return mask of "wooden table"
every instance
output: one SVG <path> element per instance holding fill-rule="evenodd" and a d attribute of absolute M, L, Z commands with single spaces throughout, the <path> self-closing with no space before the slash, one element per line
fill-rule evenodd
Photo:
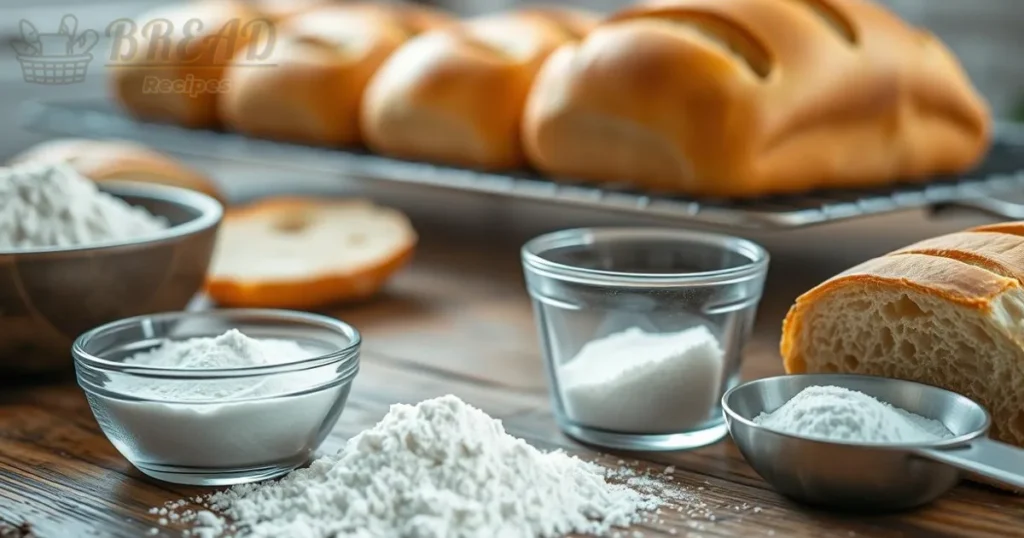
<path fill-rule="evenodd" d="M 591 456 L 596 454 L 563 437 L 552 420 L 529 302 L 522 283 L 517 253 L 518 239 L 455 237 L 446 231 L 421 230 L 424 239 L 415 263 L 395 279 L 386 294 L 369 303 L 332 312 L 355 325 L 365 336 L 361 369 L 346 411 L 323 449 L 332 452 L 353 434 L 376 423 L 395 402 L 412 403 L 451 392 L 502 420 L 510 432 L 544 448 L 564 447 Z M 41 537 L 142 536 L 157 524 L 157 516 L 148 513 L 148 508 L 208 490 L 159 483 L 140 474 L 117 453 L 100 431 L 76 385 L 68 383 L 0 388 L 0 521 L 7 522 L 9 536 L 21 536 L 13 527 L 25 522 Z M 602 461 L 642 459 L 641 466 L 658 470 L 674 465 L 673 481 L 700 498 L 713 516 L 688 517 L 685 511 L 668 510 L 658 517 L 663 523 L 636 528 L 646 536 L 913 537 L 1024 536 L 1024 500 L 976 485 L 964 485 L 929 507 L 907 514 L 875 517 L 837 515 L 805 509 L 777 495 L 751 470 L 729 440 L 689 453 L 618 454 Z M 754 338 L 746 350 L 744 378 L 781 373 L 777 345 L 780 319 L 795 295 L 841 268 L 828 265 L 829 255 L 815 262 L 773 254 L 773 265 Z M 175 528 L 160 527 L 160 536 L 178 536 Z M 824 243 L 837 241 L 826 233 Z M 801 253 L 815 250 L 804 244 Z"/>

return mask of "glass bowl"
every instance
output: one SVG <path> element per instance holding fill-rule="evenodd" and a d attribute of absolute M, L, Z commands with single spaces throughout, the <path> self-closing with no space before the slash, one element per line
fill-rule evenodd
<path fill-rule="evenodd" d="M 522 258 L 527 286 L 533 302 L 557 423 L 566 434 L 586 443 L 615 449 L 651 451 L 695 448 L 717 442 L 728 433 L 721 410 L 721 396 L 738 382 L 743 346 L 750 336 L 770 257 L 763 247 L 744 239 L 715 234 L 659 228 L 596 228 L 560 231 L 538 237 L 523 245 Z"/>
<path fill-rule="evenodd" d="M 78 381 L 103 432 L 122 455 L 142 473 L 167 482 L 196 485 L 226 485 L 263 480 L 284 474 L 308 462 L 335 424 L 344 407 L 359 366 L 361 338 L 356 329 L 340 321 L 320 315 L 280 310 L 239 309 L 202 312 L 178 312 L 139 316 L 110 323 L 82 334 L 72 347 Z M 309 352 L 309 356 L 290 362 L 242 368 L 197 369 L 171 368 L 125 363 L 126 359 L 167 342 L 220 335 L 233 328 L 254 339 L 290 339 Z"/>

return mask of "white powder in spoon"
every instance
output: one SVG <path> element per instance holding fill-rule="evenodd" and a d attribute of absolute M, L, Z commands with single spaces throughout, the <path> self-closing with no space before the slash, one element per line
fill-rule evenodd
<path fill-rule="evenodd" d="M 866 394 L 836 386 L 813 386 L 805 389 L 771 413 L 762 413 L 755 418 L 754 422 L 770 429 L 795 435 L 829 441 L 882 444 L 902 444 L 930 442 L 952 437 L 951 433 L 938 421 L 919 416 L 876 399 Z"/>

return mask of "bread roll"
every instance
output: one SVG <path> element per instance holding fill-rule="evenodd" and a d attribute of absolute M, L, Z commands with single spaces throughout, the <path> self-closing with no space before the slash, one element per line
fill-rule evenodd
<path fill-rule="evenodd" d="M 66 138 L 53 140 L 36 145 L 14 156 L 8 161 L 9 165 L 31 161 L 48 162 L 66 162 L 82 175 L 98 183 L 111 180 L 147 182 L 190 189 L 212 196 L 224 205 L 225 199 L 217 185 L 209 178 L 175 159 L 140 144 L 122 140 L 97 140 Z"/>
<path fill-rule="evenodd" d="M 273 45 L 273 29 L 269 21 L 259 18 L 259 14 L 242 2 L 231 0 L 207 0 L 199 2 L 161 7 L 117 27 L 123 29 L 124 37 L 119 39 L 115 33 L 113 60 L 109 68 L 109 82 L 112 95 L 125 111 L 136 118 L 148 121 L 172 123 L 192 128 L 208 128 L 218 126 L 217 95 L 225 89 L 223 73 L 226 65 L 236 52 L 243 51 L 248 56 L 259 56 Z"/>
<path fill-rule="evenodd" d="M 406 4 L 368 3 L 320 8 L 297 16 L 281 24 L 274 50 L 263 62 L 266 66 L 253 66 L 246 62 L 230 67 L 226 74 L 229 88 L 221 97 L 221 111 L 223 122 L 228 128 L 248 135 L 314 145 L 348 145 L 361 143 L 358 112 L 364 89 L 370 77 L 393 51 L 414 34 L 452 22 L 449 17 L 433 9 Z"/>
<path fill-rule="evenodd" d="M 559 45 L 576 39 L 597 22 L 596 15 L 582 11 L 534 8 L 469 19 L 452 27 L 424 34 L 409 41 L 387 60 L 370 82 L 363 101 L 362 126 L 365 142 L 376 152 L 392 156 L 485 169 L 513 168 L 524 164 L 519 132 L 524 101 L 535 74 L 548 54 Z"/>
<path fill-rule="evenodd" d="M 364 299 L 376 294 L 393 274 L 411 259 L 418 237 L 406 216 L 396 210 L 380 207 L 364 200 L 329 201 L 301 198 L 279 198 L 265 200 L 227 213 L 221 226 L 206 288 L 208 294 L 219 306 L 307 309 Z"/>
<path fill-rule="evenodd" d="M 1024 447 L 1024 308 L 1024 222 L 975 229 L 923 241 L 849 269 L 800 296 L 784 321 L 781 351 L 787 373 L 851 373 L 883 376 L 921 382 L 955 391 L 983 404 L 993 416 L 991 432 L 994 439 Z"/>
<path fill-rule="evenodd" d="M 523 138 L 531 163 L 546 174 L 600 182 L 625 182 L 644 189 L 697 196 L 751 197 L 828 188 L 864 188 L 969 169 L 982 158 L 990 142 L 990 120 L 986 106 L 951 53 L 934 36 L 906 24 L 884 8 L 867 0 L 666 0 L 633 6 L 606 19 L 581 42 L 564 45 L 547 60 L 532 89 L 525 112 Z"/>
<path fill-rule="evenodd" d="M 326 6 L 343 3 L 344 0 L 250 0 L 249 4 L 265 18 L 276 23 L 286 20 L 294 16 L 302 14 Z"/>

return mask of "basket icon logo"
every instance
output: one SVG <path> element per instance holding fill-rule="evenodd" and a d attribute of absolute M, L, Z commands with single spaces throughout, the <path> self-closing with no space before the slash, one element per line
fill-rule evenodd
<path fill-rule="evenodd" d="M 62 85 L 83 82 L 89 65 L 93 58 L 90 52 L 100 39 L 98 33 L 92 29 L 77 33 L 78 20 L 70 14 L 62 17 L 57 33 L 41 33 L 27 20 L 20 20 L 21 39 L 12 41 L 12 46 L 21 65 L 24 79 L 28 83 L 52 85 Z"/>

